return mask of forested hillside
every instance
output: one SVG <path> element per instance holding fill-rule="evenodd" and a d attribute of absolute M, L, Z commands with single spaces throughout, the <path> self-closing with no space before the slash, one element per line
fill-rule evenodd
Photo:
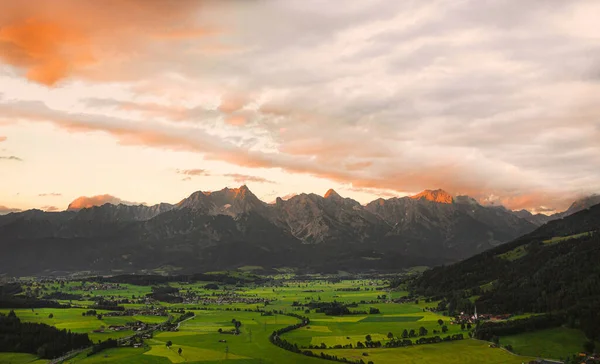
<path fill-rule="evenodd" d="M 479 296 L 475 302 L 479 312 L 502 313 L 537 312 L 566 312 L 569 320 L 574 321 L 591 337 L 597 337 L 599 333 L 600 287 L 600 204 L 565 218 L 550 222 L 533 232 L 514 241 L 482 253 L 462 262 L 450 266 L 440 267 L 427 271 L 411 285 L 415 292 L 431 296 Z"/>

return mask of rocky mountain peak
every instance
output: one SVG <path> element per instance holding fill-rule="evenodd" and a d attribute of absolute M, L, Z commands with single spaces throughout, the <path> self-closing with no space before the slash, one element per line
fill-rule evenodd
<path fill-rule="evenodd" d="M 330 189 L 325 193 L 324 198 L 327 199 L 332 199 L 339 200 L 344 199 L 335 191 L 336 190 Z"/>
<path fill-rule="evenodd" d="M 451 204 L 454 202 L 454 198 L 450 194 L 445 191 L 441 189 L 435 190 L 425 190 L 418 194 L 410 197 L 413 199 L 420 200 L 425 200 L 438 203 Z"/>

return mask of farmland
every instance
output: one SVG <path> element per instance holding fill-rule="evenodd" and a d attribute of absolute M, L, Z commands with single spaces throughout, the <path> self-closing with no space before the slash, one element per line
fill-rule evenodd
<path fill-rule="evenodd" d="M 278 276 L 256 282 L 244 281 L 245 272 L 234 275 L 242 280 L 233 285 L 220 282 L 172 282 L 143 286 L 124 284 L 71 281 L 67 282 L 25 282 L 26 290 L 43 296 L 49 292 L 59 292 L 82 296 L 75 300 L 58 300 L 70 308 L 17 308 L 13 311 L 22 321 L 42 323 L 77 333 L 86 333 L 94 343 L 118 338 L 121 347 L 109 348 L 94 354 L 88 348 L 63 361 L 67 363 L 172 363 L 189 362 L 220 363 L 226 360 L 238 363 L 334 363 L 321 357 L 322 353 L 357 362 L 384 364 L 401 362 L 416 363 L 439 361 L 451 363 L 479 363 L 483 357 L 490 363 L 522 363 L 533 359 L 538 353 L 528 349 L 533 339 L 526 336 L 501 338 L 502 345 L 512 343 L 515 353 L 491 347 L 489 343 L 469 338 L 470 329 L 452 322 L 452 318 L 434 310 L 439 301 L 427 301 L 422 297 L 408 297 L 409 293 L 400 289 L 391 290 L 385 277 L 346 279 L 327 279 L 318 276 L 313 279 L 297 279 L 291 275 Z M 30 354 L 0 353 L 0 362 L 41 363 L 45 362 Z M 124 315 L 112 317 L 110 309 L 96 309 L 94 315 L 86 315 L 90 308 L 101 303 L 105 305 L 117 301 Z M 282 349 L 272 342 L 272 333 L 293 325 L 298 327 L 277 336 L 299 352 Z M 147 324 L 143 340 L 131 339 L 142 335 L 130 327 L 132 321 Z M 176 292 L 164 295 L 166 302 L 151 298 L 157 293 L 156 286 L 161 286 L 161 292 Z M 581 340 L 578 332 L 566 350 L 573 351 Z M 349 310 L 341 315 L 326 311 L 331 308 Z M 411 340 L 412 346 L 393 347 L 403 340 Z M 541 354 L 555 355 L 558 351 L 548 348 Z M 544 347 L 542 339 L 533 345 Z M 7 308 L 0 311 L 6 315 L 11 309 Z M 147 312 L 157 312 L 162 315 L 152 315 Z M 112 329 L 118 326 L 124 329 L 117 331 Z"/>

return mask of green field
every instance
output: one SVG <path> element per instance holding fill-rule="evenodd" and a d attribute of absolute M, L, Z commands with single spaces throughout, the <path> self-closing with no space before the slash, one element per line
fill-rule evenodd
<path fill-rule="evenodd" d="M 23 353 L 0 353 L 0 363 L 7 364 L 42 364 L 47 363 L 47 360 L 39 359 L 34 355 Z"/>
<path fill-rule="evenodd" d="M 589 236 L 595 232 L 583 232 L 585 233 L 581 233 L 568 236 L 560 237 L 554 237 L 550 239 L 546 240 L 543 241 L 544 244 L 549 244 L 547 245 L 559 243 L 565 241 L 573 239 L 576 239 L 585 236 Z"/>
<path fill-rule="evenodd" d="M 105 340 L 110 338 L 114 339 L 132 335 L 133 331 L 128 330 L 120 331 L 112 331 L 106 328 L 111 325 L 121 325 L 131 321 L 137 320 L 148 323 L 156 323 L 165 321 L 165 317 L 149 316 L 109 317 L 104 317 L 99 321 L 96 316 L 81 316 L 88 309 L 72 308 L 64 309 L 46 308 L 41 309 L 17 309 L 13 310 L 22 321 L 44 323 L 61 329 L 65 329 L 77 333 L 87 333 L 92 341 Z M 0 313 L 8 313 L 10 309 L 0 309 Z M 94 330 L 101 330 L 104 326 L 104 332 L 94 332 Z M 98 313 L 103 313 L 108 311 L 97 310 Z M 48 318 L 51 313 L 54 318 Z"/>
<path fill-rule="evenodd" d="M 511 345 L 514 352 L 519 354 L 547 358 L 563 358 L 583 350 L 583 344 L 587 340 L 584 334 L 579 330 L 562 327 L 525 333 L 510 336 L 500 337 L 500 345 Z"/>
<path fill-rule="evenodd" d="M 398 363 L 409 364 L 436 363 L 454 364 L 475 363 L 500 364 L 519 364 L 535 359 L 526 357 L 513 355 L 499 348 L 490 348 L 487 343 L 469 339 L 455 342 L 413 346 L 405 348 L 349 350 L 348 349 L 330 350 L 329 353 L 351 359 L 355 359 L 371 360 L 377 364 L 394 364 Z M 368 353 L 368 356 L 361 356 L 363 352 Z"/>
<path fill-rule="evenodd" d="M 502 254 L 499 254 L 498 257 L 509 261 L 514 261 L 523 257 L 527 254 L 527 245 L 521 245 L 523 246 L 518 246 L 518 247 Z"/>
<path fill-rule="evenodd" d="M 512 354 L 502 349 L 491 349 L 488 343 L 469 339 L 468 331 L 450 323 L 450 318 L 428 310 L 439 302 L 426 302 L 422 299 L 400 304 L 390 300 L 407 296 L 408 292 L 387 290 L 384 280 L 370 279 L 345 280 L 333 282 L 322 279 L 317 275 L 313 281 L 295 281 L 291 273 L 276 275 L 278 284 L 257 285 L 251 283 L 237 286 L 218 284 L 219 288 L 214 291 L 205 287 L 208 282 L 188 283 L 169 283 L 183 294 L 192 294 L 209 299 L 211 303 L 151 303 L 169 309 L 183 309 L 194 312 L 194 317 L 180 324 L 178 331 L 156 331 L 151 339 L 145 339 L 142 348 L 126 347 L 106 350 L 91 356 L 84 352 L 66 362 L 71 363 L 176 363 L 187 362 L 220 363 L 226 359 L 239 364 L 320 363 L 332 362 L 295 353 L 276 347 L 268 339 L 273 331 L 300 322 L 297 318 L 285 315 L 289 313 L 299 314 L 310 318 L 310 325 L 283 334 L 282 338 L 304 350 L 310 350 L 319 356 L 320 352 L 353 359 L 373 360 L 376 364 L 437 362 L 454 363 L 520 363 L 529 361 L 530 357 Z M 160 323 L 166 321 L 164 316 L 95 317 L 82 315 L 95 297 L 100 296 L 110 299 L 142 297 L 151 292 L 151 286 L 118 285 L 105 289 L 96 284 L 83 290 L 80 283 L 69 282 L 65 284 L 31 284 L 42 295 L 49 291 L 61 291 L 82 294 L 82 300 L 70 302 L 82 308 L 50 309 L 16 309 L 15 313 L 22 321 L 39 322 L 80 333 L 87 333 L 93 341 L 130 336 L 132 331 L 114 331 L 94 332 L 110 326 L 138 320 L 148 323 Z M 579 350 L 583 341 L 581 332 L 564 331 L 555 333 L 543 332 L 501 338 L 501 345 L 511 344 L 517 354 L 536 356 L 541 353 L 531 349 L 541 347 L 545 357 L 558 358 L 565 352 L 571 354 Z M 390 337 L 401 338 L 404 330 L 418 332 L 421 327 L 427 330 L 425 337 L 444 336 L 462 333 L 464 340 L 399 348 L 335 349 L 336 345 L 364 343 L 367 335 L 385 345 Z M 352 303 L 351 311 L 368 311 L 372 308 L 378 309 L 380 314 L 353 314 L 341 316 L 328 316 L 311 309 L 306 313 L 304 304 L 318 301 Z M 29 354 L 3 353 L 0 362 L 22 363 L 35 361 L 36 357 Z M 232 318 L 242 323 L 239 336 L 219 333 L 219 328 L 227 332 L 233 329 Z M 251 298 L 269 299 L 269 304 L 244 302 L 241 298 Z M 138 301 L 122 304 L 127 308 L 138 308 L 146 306 Z M 219 302 L 219 296 L 240 297 L 234 302 Z M 568 342 L 558 349 L 557 340 L 568 335 Z M 257 309 L 278 312 L 274 315 L 264 317 Z M 437 320 L 442 320 L 447 329 L 445 334 Z M 239 271 L 234 276 L 244 278 L 246 273 Z M 325 344 L 325 349 L 308 348 Z M 248 271 L 259 267 L 244 267 Z M 167 347 L 167 342 L 172 342 L 172 347 Z"/>

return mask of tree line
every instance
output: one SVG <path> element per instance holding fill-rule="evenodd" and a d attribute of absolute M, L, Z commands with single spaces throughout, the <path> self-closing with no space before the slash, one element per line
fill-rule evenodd
<path fill-rule="evenodd" d="M 21 322 L 12 309 L 8 315 L 0 314 L 0 352 L 20 352 L 33 354 L 45 359 L 49 359 L 58 357 L 72 350 L 86 347 L 92 344 L 87 334 L 72 333 L 66 330 L 59 330 L 54 327 L 40 323 Z"/>

